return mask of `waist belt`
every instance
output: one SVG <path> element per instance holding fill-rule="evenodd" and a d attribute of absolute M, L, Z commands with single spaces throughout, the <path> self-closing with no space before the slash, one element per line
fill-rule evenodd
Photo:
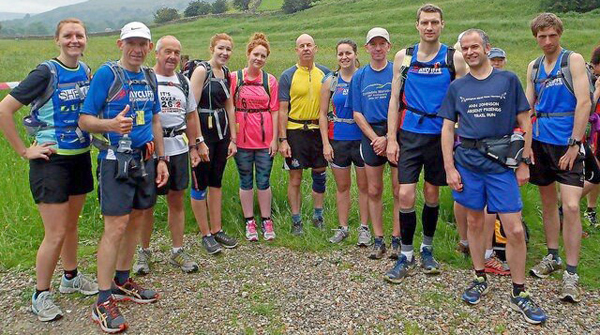
<path fill-rule="evenodd" d="M 303 130 L 309 130 L 308 125 L 312 124 L 317 125 L 319 124 L 319 120 L 317 119 L 303 120 L 299 120 L 288 117 L 288 121 L 299 124 L 302 124 L 303 126 Z"/>
<path fill-rule="evenodd" d="M 536 112 L 535 116 L 539 118 L 540 117 L 545 117 L 549 118 L 554 117 L 560 117 L 573 116 L 575 112 L 573 111 L 569 112 L 560 112 L 554 113 L 540 112 Z"/>
<path fill-rule="evenodd" d="M 200 109 L 197 111 L 201 114 L 208 114 L 215 118 L 215 122 L 218 135 L 219 139 L 220 140 L 224 139 L 224 135 L 227 133 L 228 121 L 227 117 L 225 116 L 226 125 L 224 131 L 221 127 L 220 122 L 220 114 L 225 112 L 225 108 L 214 109 L 216 110 L 208 109 Z"/>
<path fill-rule="evenodd" d="M 334 122 L 350 124 L 354 124 L 356 123 L 354 119 L 352 118 L 340 118 L 334 115 L 330 115 L 332 116 L 328 117 L 329 121 Z"/>
<path fill-rule="evenodd" d="M 163 137 L 175 137 L 184 133 L 185 131 L 185 129 L 175 128 L 163 128 Z"/>
<path fill-rule="evenodd" d="M 481 147 L 483 143 L 482 140 L 480 140 L 464 138 L 461 137 L 459 143 L 460 146 L 467 149 L 476 149 Z"/>
<path fill-rule="evenodd" d="M 434 118 L 438 117 L 437 114 L 433 114 L 427 113 L 418 109 L 414 108 L 415 107 L 406 106 L 406 110 L 408 110 L 415 114 L 420 115 L 418 122 L 420 124 L 423 122 L 424 118 Z"/>
<path fill-rule="evenodd" d="M 264 112 L 270 112 L 270 110 L 268 109 L 236 109 L 236 112 L 240 112 L 244 113 L 244 124 L 243 135 L 244 137 L 243 142 L 246 143 L 247 141 L 246 129 L 247 125 L 246 121 L 247 119 L 247 115 L 253 113 L 259 113 L 260 117 L 261 130 L 262 134 L 262 142 L 266 141 L 265 140 L 264 117 Z"/>

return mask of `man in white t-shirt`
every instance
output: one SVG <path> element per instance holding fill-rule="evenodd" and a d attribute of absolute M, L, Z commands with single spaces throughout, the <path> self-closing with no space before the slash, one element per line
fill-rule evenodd
<path fill-rule="evenodd" d="M 165 153 L 170 176 L 166 185 L 157 190 L 158 195 L 166 195 L 168 207 L 168 224 L 170 229 L 172 241 L 172 249 L 169 262 L 187 273 L 198 271 L 198 264 L 183 250 L 184 214 L 184 193 L 189 184 L 189 161 L 194 167 L 202 160 L 208 160 L 208 149 L 204 143 L 199 128 L 198 114 L 196 112 L 196 102 L 191 91 L 188 79 L 176 71 L 180 60 L 181 44 L 174 36 L 164 36 L 157 41 L 155 50 L 156 62 L 154 69 L 157 78 L 159 98 L 161 104 L 160 119 L 163 130 Z M 148 211 L 141 230 L 141 246 L 138 250 L 138 259 L 133 268 L 134 272 L 140 275 L 148 274 L 150 270 L 151 253 L 149 248 L 151 235 L 153 227 L 153 211 Z M 189 139 L 193 139 L 191 146 Z"/>

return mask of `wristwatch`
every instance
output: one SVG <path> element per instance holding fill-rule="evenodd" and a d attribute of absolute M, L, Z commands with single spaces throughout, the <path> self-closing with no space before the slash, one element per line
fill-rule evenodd
<path fill-rule="evenodd" d="M 282 137 L 277 140 L 281 143 L 288 140 L 287 139 L 286 137 Z"/>
<path fill-rule="evenodd" d="M 522 162 L 526 164 L 527 165 L 532 165 L 532 162 L 531 157 L 523 157 L 522 160 Z"/>
<path fill-rule="evenodd" d="M 158 156 L 158 161 L 161 162 L 159 161 L 164 161 L 166 164 L 167 160 L 167 156 Z"/>
<path fill-rule="evenodd" d="M 574 145 L 580 146 L 582 143 L 582 141 L 574 139 L 575 138 L 570 137 L 568 140 L 568 146 L 576 146 Z"/>
<path fill-rule="evenodd" d="M 200 136 L 196 138 L 196 145 L 197 145 L 204 142 L 204 137 L 202 136 Z"/>

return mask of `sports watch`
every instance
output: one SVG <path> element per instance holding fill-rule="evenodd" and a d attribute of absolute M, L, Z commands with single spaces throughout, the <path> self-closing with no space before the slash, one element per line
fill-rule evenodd
<path fill-rule="evenodd" d="M 277 140 L 281 143 L 288 140 L 287 139 L 286 137 L 282 137 Z"/>
<path fill-rule="evenodd" d="M 582 143 L 582 141 L 574 139 L 575 138 L 570 137 L 568 140 L 568 146 L 580 146 Z"/>
<path fill-rule="evenodd" d="M 532 162 L 531 157 L 523 157 L 522 160 L 522 162 L 526 164 L 527 165 L 532 165 Z"/>

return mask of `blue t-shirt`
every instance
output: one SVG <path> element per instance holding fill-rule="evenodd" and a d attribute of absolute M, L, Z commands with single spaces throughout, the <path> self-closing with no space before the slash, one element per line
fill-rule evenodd
<path fill-rule="evenodd" d="M 331 104 L 333 108 L 333 113 L 337 118 L 346 119 L 353 119 L 353 112 L 350 108 L 346 107 L 346 103 L 349 89 L 349 83 L 344 80 L 339 74 L 338 76 L 338 81 L 334 91 L 331 97 Z M 360 140 L 362 137 L 362 132 L 356 123 L 352 124 L 344 122 L 330 122 L 329 127 L 329 138 L 335 140 Z M 323 80 L 324 83 L 329 78 L 334 74 L 331 71 Z"/>
<path fill-rule="evenodd" d="M 391 85 L 393 77 L 393 63 L 388 61 L 387 65 L 382 70 L 376 71 L 368 64 L 356 71 L 351 82 L 346 105 L 350 110 L 363 114 L 368 123 L 371 124 L 386 122 L 391 92 Z"/>
<path fill-rule="evenodd" d="M 418 62 L 422 66 L 416 66 L 418 51 L 418 43 L 414 47 L 414 52 L 411 61 L 411 66 L 408 71 L 404 86 L 404 92 L 403 101 L 405 105 L 430 115 L 436 115 L 445 96 L 448 88 L 451 82 L 451 74 L 446 62 L 448 47 L 442 43 L 436 56 L 431 60 L 427 62 Z M 403 119 L 401 129 L 407 131 L 422 134 L 440 134 L 443 121 L 441 117 L 425 117 L 406 109 Z"/>
<path fill-rule="evenodd" d="M 152 90 L 150 84 L 134 84 L 124 83 L 121 90 L 111 102 L 106 101 L 110 87 L 114 80 L 114 75 L 109 66 L 105 64 L 99 68 L 93 77 L 88 94 L 85 100 L 81 113 L 99 117 L 103 119 L 111 119 L 115 117 L 129 104 L 130 108 L 126 115 L 133 118 L 133 129 L 129 135 L 132 141 L 132 148 L 141 148 L 148 142 L 153 141 L 152 122 L 153 115 L 160 112 L 160 103 L 158 93 Z M 136 73 L 123 69 L 127 81 L 145 81 L 145 77 L 142 71 Z M 110 141 L 111 145 L 117 146 L 121 135 L 113 132 L 103 134 Z M 107 151 L 101 151 L 98 158 L 107 158 Z"/>
<path fill-rule="evenodd" d="M 560 69 L 560 63 L 565 54 L 564 48 L 557 60 L 555 65 L 551 72 L 547 74 L 542 63 L 540 64 L 539 73 L 535 83 L 535 90 L 537 97 L 535 108 L 536 112 L 551 113 L 575 112 L 577 101 L 574 95 L 568 90 L 563 81 L 562 77 L 556 77 Z M 574 113 L 570 116 L 552 117 L 537 117 L 533 127 L 533 138 L 538 141 L 555 145 L 568 145 L 568 139 L 571 137 L 574 124 Z M 549 77 L 553 77 L 548 80 L 545 80 Z"/>
<path fill-rule="evenodd" d="M 457 134 L 463 138 L 473 139 L 496 138 L 511 134 L 516 124 L 516 116 L 520 113 L 529 111 L 530 107 L 518 77 L 512 72 L 494 69 L 488 77 L 482 80 L 478 80 L 470 74 L 453 82 L 450 86 L 438 114 L 442 117 L 458 123 Z M 478 149 L 468 149 L 458 146 L 455 152 L 455 162 L 473 171 L 488 173 L 503 173 L 507 168 L 487 158 Z"/>

